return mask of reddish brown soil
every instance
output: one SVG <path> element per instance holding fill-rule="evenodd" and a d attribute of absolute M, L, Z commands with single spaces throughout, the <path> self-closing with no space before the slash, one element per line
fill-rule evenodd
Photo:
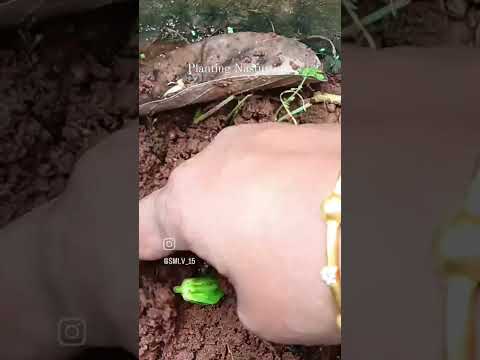
<path fill-rule="evenodd" d="M 272 121 L 276 110 L 280 105 L 279 99 L 272 94 L 258 95 L 249 98 L 236 118 L 231 123 L 227 123 L 227 115 L 231 109 L 227 108 L 219 114 L 209 118 L 198 125 L 192 125 L 193 114 L 196 108 L 182 109 L 160 114 L 157 118 L 145 121 L 153 125 L 140 127 L 139 134 L 140 147 L 139 152 L 139 182 L 140 198 L 165 184 L 171 171 L 181 163 L 206 147 L 219 131 L 228 125 Z M 298 117 L 299 123 L 331 123 L 339 121 L 341 114 L 340 108 L 333 105 L 315 104 L 304 114 Z M 333 82 L 320 85 L 321 90 L 339 94 L 340 86 L 337 82 Z"/>
<path fill-rule="evenodd" d="M 136 118 L 137 111 L 131 101 L 137 95 L 137 39 L 131 37 L 130 29 L 135 30 L 135 17 L 131 15 L 132 7 L 120 6 L 34 26 L 24 26 L 20 29 L 4 30 L 0 33 L 0 227 L 33 208 L 57 196 L 62 190 L 77 158 L 89 147 L 105 135 L 121 127 L 128 121 Z M 117 21 L 132 25 L 121 27 L 126 31 L 118 31 Z"/>
<path fill-rule="evenodd" d="M 165 265 L 158 263 L 143 264 L 140 292 L 140 360 L 166 360 L 296 360 L 330 360 L 339 358 L 340 351 L 339 347 L 311 347 L 274 345 L 255 336 L 243 327 L 236 314 L 236 302 L 234 290 L 224 278 L 222 282 L 226 296 L 220 304 L 209 307 L 204 307 L 186 303 L 172 293 L 171 288 L 180 283 L 183 278 L 201 273 L 205 271 L 215 273 L 214 269 L 204 265 L 194 267 Z M 156 119 L 150 119 L 148 127 L 141 125 L 139 135 L 139 188 L 141 198 L 167 182 L 170 173 L 174 168 L 206 147 L 219 131 L 230 124 L 225 120 L 230 109 L 226 109 L 196 126 L 191 123 L 196 107 L 159 114 Z M 278 106 L 278 93 L 269 93 L 251 97 L 232 123 L 237 124 L 271 121 Z M 317 123 L 338 121 L 340 109 L 333 107 L 327 108 L 322 105 L 314 105 L 307 113 L 301 117 L 299 121 Z M 338 93 L 340 89 L 339 83 L 334 82 L 322 85 L 323 89 Z M 212 105 L 203 106 L 203 111 Z"/>

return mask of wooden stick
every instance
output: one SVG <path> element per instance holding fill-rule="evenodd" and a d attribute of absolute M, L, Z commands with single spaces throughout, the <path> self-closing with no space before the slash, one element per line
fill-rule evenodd
<path fill-rule="evenodd" d="M 311 99 L 312 102 L 317 103 L 331 103 L 337 105 L 341 105 L 341 96 L 339 95 L 327 93 L 316 92 L 314 95 Z"/>
<path fill-rule="evenodd" d="M 235 99 L 235 95 L 232 95 L 208 111 L 204 114 L 195 119 L 194 119 L 193 123 L 196 124 L 197 124 L 205 120 L 212 115 L 218 111 L 231 101 Z"/>

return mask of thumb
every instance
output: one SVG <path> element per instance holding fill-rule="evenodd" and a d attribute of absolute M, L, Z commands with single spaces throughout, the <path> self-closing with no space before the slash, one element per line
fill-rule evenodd
<path fill-rule="evenodd" d="M 142 260 L 156 260 L 167 256 L 177 250 L 187 250 L 186 243 L 176 237 L 176 232 L 172 230 L 175 227 L 170 223 L 172 218 L 168 212 L 167 199 L 169 194 L 167 186 L 160 189 L 143 198 L 139 204 L 139 258 Z"/>

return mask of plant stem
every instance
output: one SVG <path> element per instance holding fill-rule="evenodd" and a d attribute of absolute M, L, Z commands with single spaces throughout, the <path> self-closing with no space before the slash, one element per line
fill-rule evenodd
<path fill-rule="evenodd" d="M 337 55 L 337 53 L 336 48 L 332 40 L 327 37 L 320 35 L 312 35 L 308 36 L 297 40 L 303 40 L 303 41 L 307 40 L 311 40 L 320 39 L 327 41 L 330 45 L 332 49 L 332 54 L 335 58 Z"/>
<path fill-rule="evenodd" d="M 294 89 L 288 90 L 280 94 L 280 98 L 282 105 L 277 111 L 275 115 L 275 117 L 277 117 L 280 110 L 283 107 L 287 113 L 287 116 L 291 118 L 291 119 L 295 125 L 298 125 L 298 122 L 290 111 L 289 108 L 290 103 L 294 100 L 297 95 L 301 98 L 303 105 L 301 106 L 305 106 L 305 103 L 303 98 L 299 93 L 308 77 L 303 77 L 302 82 Z M 289 92 L 293 92 L 292 93 L 288 99 L 284 100 L 283 97 L 284 93 L 285 94 Z M 279 121 L 281 120 L 276 120 Z"/>
<path fill-rule="evenodd" d="M 316 92 L 312 98 L 311 101 L 315 103 L 322 103 L 320 102 L 328 103 L 332 103 L 336 105 L 341 105 L 341 96 L 339 95 L 327 93 Z"/>
<path fill-rule="evenodd" d="M 356 13 L 353 9 L 353 5 L 350 0 L 342 0 L 342 2 L 345 8 L 357 27 L 361 30 L 369 45 L 372 49 L 376 49 L 376 45 L 371 35 L 366 29 L 358 17 Z M 343 32 L 342 35 L 344 35 Z"/>
<path fill-rule="evenodd" d="M 309 102 L 306 102 L 304 105 L 292 111 L 291 114 L 292 116 L 300 114 L 306 111 L 306 109 L 307 109 L 313 105 Z M 284 121 L 290 117 L 290 116 L 291 115 L 287 114 L 278 119 L 278 122 L 280 122 Z"/>
<path fill-rule="evenodd" d="M 409 4 L 412 0 L 394 0 L 390 2 L 390 4 L 385 6 L 366 16 L 361 19 L 360 22 L 363 26 L 367 26 L 380 20 L 389 14 Z M 354 36 L 357 32 L 363 30 L 357 26 L 359 25 L 355 23 L 346 28 L 345 30 L 342 30 L 342 36 L 346 37 L 350 36 Z"/>
<path fill-rule="evenodd" d="M 249 94 L 244 97 L 244 98 L 240 100 L 233 110 L 227 115 L 227 120 L 226 118 L 227 124 L 231 119 L 233 120 L 236 116 L 243 105 L 248 98 L 252 96 L 252 94 Z"/>
<path fill-rule="evenodd" d="M 230 102 L 235 99 L 235 95 L 232 95 L 208 111 L 204 114 L 195 119 L 194 119 L 193 123 L 196 124 L 197 124 L 205 120 L 223 107 Z"/>
<path fill-rule="evenodd" d="M 307 79 L 307 77 L 303 77 L 302 81 L 299 85 L 295 90 L 293 93 L 286 101 L 288 104 L 294 100 L 294 99 L 303 87 L 304 84 Z"/>

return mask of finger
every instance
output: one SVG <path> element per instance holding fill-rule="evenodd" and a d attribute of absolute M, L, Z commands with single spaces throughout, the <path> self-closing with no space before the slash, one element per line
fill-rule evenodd
<path fill-rule="evenodd" d="M 177 250 L 187 250 L 186 244 L 175 236 L 175 232 L 171 230 L 173 226 L 168 222 L 171 218 L 167 212 L 167 206 L 168 188 L 165 187 L 152 193 L 141 200 L 139 204 L 139 256 L 141 260 L 154 260 L 162 258 Z"/>

